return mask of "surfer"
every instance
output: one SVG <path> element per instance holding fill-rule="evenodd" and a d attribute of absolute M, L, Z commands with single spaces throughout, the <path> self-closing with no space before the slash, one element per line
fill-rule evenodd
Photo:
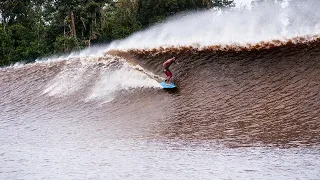
<path fill-rule="evenodd" d="M 167 77 L 166 78 L 165 82 L 168 83 L 170 83 L 170 80 L 172 76 L 171 70 L 170 72 L 169 68 L 172 63 L 177 63 L 175 62 L 176 58 L 174 57 L 173 57 L 169 59 L 164 62 L 163 65 L 164 70 L 163 71 Z"/>

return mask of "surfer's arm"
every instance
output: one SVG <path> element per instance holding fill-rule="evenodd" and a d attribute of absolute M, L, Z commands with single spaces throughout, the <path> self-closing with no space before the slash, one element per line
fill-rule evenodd
<path fill-rule="evenodd" d="M 169 64 L 175 63 L 176 65 L 176 58 L 175 57 L 171 58 L 167 61 L 171 63 Z"/>
<path fill-rule="evenodd" d="M 176 57 L 171 58 L 174 59 L 173 62 L 175 64 L 179 64 L 177 61 Z"/>

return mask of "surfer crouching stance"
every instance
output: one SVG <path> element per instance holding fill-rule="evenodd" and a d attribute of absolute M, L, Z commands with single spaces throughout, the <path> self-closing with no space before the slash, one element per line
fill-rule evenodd
<path fill-rule="evenodd" d="M 169 68 L 172 63 L 177 63 L 175 62 L 176 58 L 174 57 L 173 57 L 169 59 L 164 62 L 163 65 L 164 71 L 163 71 L 167 77 L 166 78 L 165 82 L 168 83 L 170 83 L 170 80 L 172 76 L 171 70 L 170 72 Z"/>

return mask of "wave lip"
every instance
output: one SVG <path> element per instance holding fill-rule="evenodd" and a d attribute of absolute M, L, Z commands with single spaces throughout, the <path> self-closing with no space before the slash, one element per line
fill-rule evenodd
<path fill-rule="evenodd" d="M 274 40 L 278 40 L 284 42 L 296 37 L 315 36 L 319 37 L 320 31 L 320 14 L 312 3 L 306 2 L 302 7 L 291 5 L 283 7 L 279 4 L 264 4 L 251 10 L 234 10 L 227 12 L 221 12 L 213 9 L 205 11 L 189 13 L 185 13 L 168 19 L 164 22 L 158 24 L 143 31 L 135 33 L 129 37 L 123 40 L 112 42 L 108 48 L 110 50 L 147 49 L 159 48 L 160 47 L 166 48 L 183 46 L 204 47 L 216 45 L 225 46 L 235 44 L 242 46 L 249 44 L 257 44 L 261 42 L 270 42 Z M 309 16 L 301 18 L 308 14 Z"/>

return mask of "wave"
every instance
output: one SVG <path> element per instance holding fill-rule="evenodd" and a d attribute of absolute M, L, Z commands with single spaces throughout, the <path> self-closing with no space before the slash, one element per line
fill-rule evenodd
<path fill-rule="evenodd" d="M 217 45 L 226 46 L 236 44 L 243 46 L 247 44 L 256 44 L 262 42 L 270 42 L 274 40 L 283 41 L 297 37 L 311 36 L 320 34 L 320 24 L 318 20 L 320 15 L 314 3 L 307 2 L 300 6 L 295 6 L 293 2 L 284 8 L 279 4 L 265 3 L 250 10 L 245 10 L 233 9 L 229 11 L 218 11 L 214 9 L 192 13 L 188 12 L 168 19 L 168 20 L 151 27 L 143 31 L 138 32 L 123 40 L 112 42 L 108 48 L 110 50 L 146 49 L 150 49 L 162 47 L 166 48 L 171 47 L 183 46 L 204 47 Z"/>
<path fill-rule="evenodd" d="M 126 51 L 110 51 L 109 53 L 117 55 L 139 64 L 144 68 L 157 74 L 162 74 L 162 63 L 173 56 L 177 57 L 178 65 L 172 65 L 171 70 L 174 76 L 174 80 L 178 87 L 177 97 L 171 103 L 166 122 L 166 126 L 161 128 L 160 132 L 161 136 L 169 138 L 196 139 L 208 140 L 213 139 L 222 139 L 231 145 L 248 144 L 260 142 L 266 143 L 288 145 L 318 144 L 319 128 L 320 100 L 318 94 L 320 90 L 319 82 L 320 66 L 320 42 L 318 38 L 301 37 L 284 42 L 277 41 L 257 44 L 252 46 L 213 46 L 200 48 L 188 47 L 180 47 L 162 48 L 146 50 L 134 49 Z"/>
<path fill-rule="evenodd" d="M 255 144 L 289 146 L 308 146 L 319 145 L 320 133 L 319 127 L 320 103 L 319 95 L 320 89 L 320 44 L 318 22 L 311 18 L 302 23 L 301 19 L 286 25 L 283 20 L 285 13 L 292 19 L 291 11 L 274 8 L 277 10 L 254 10 L 250 12 L 231 12 L 221 15 L 211 11 L 199 12 L 185 16 L 179 16 L 121 41 L 115 42 L 109 45 L 96 47 L 67 55 L 47 58 L 31 64 L 24 64 L 0 68 L 0 96 L 1 118 L 13 120 L 35 119 L 44 121 L 70 118 L 79 121 L 109 121 L 108 135 L 138 137 L 157 139 L 210 140 L 221 141 L 230 146 L 249 146 Z M 171 70 L 178 88 L 174 91 L 165 91 L 159 87 L 158 81 L 163 81 L 162 62 L 176 55 L 179 64 L 172 64 Z M 302 11 L 309 12 L 313 8 Z M 320 17 L 316 13 L 314 18 Z"/>

